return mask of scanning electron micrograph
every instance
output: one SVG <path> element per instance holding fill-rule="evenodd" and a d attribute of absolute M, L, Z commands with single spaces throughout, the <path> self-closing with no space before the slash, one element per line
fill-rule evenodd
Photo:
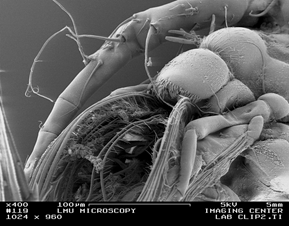
<path fill-rule="evenodd" d="M 232 209 L 225 214 L 238 213 L 243 219 L 264 214 L 261 210 L 252 209 L 245 215 L 236 203 L 257 201 L 268 202 L 266 208 L 276 208 L 275 220 L 281 218 L 280 202 L 289 201 L 289 0 L 166 0 L 147 1 L 117 0 L 97 1 L 42 0 L 34 2 L 39 8 L 24 15 L 31 20 L 27 27 L 34 23 L 38 25 L 37 31 L 11 32 L 3 35 L 3 41 L 16 36 L 28 42 L 37 33 L 43 33 L 27 51 L 30 55 L 20 60 L 7 52 L 6 56 L 16 64 L 25 61 L 18 79 L 13 77 L 13 65 L 1 61 L 0 156 L 0 201 L 53 201 L 66 202 L 60 208 L 81 207 L 83 212 L 95 213 L 138 212 L 135 208 L 111 209 L 88 209 L 84 206 L 70 206 L 69 202 L 176 202 L 180 203 L 218 201 L 234 203 L 229 206 L 218 206 L 219 211 L 206 207 L 205 213 L 214 214 L 216 219 L 224 219 L 222 207 Z M 14 110 L 11 94 L 15 88 L 21 90 L 21 102 L 29 101 L 24 110 Z M 32 7 L 32 1 L 23 1 L 12 6 L 13 1 L 3 1 L 1 8 L 12 10 L 15 15 L 21 11 L 21 5 Z M 27 124 L 15 123 L 18 119 L 17 112 Z M 12 78 L 19 81 L 20 76 L 23 82 L 13 86 Z M 13 22 L 20 23 L 19 18 L 15 17 Z M 34 128 L 34 132 L 29 132 L 28 128 Z M 50 18 L 43 22 L 40 18 Z M 126 10 L 120 10 L 125 4 Z"/>

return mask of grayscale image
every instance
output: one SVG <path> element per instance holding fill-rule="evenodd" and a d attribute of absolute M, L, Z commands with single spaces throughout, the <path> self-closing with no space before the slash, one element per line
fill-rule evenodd
<path fill-rule="evenodd" d="M 180 203 L 201 202 L 284 202 L 289 200 L 289 0 L 128 0 L 0 0 L 0 70 L 1 97 L 0 120 L 0 201 L 113 202 L 176 202 Z"/>

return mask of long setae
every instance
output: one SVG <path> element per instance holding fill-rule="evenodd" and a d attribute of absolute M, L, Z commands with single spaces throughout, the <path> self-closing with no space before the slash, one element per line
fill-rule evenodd
<path fill-rule="evenodd" d="M 40 196 L 40 200 L 59 201 L 63 200 L 80 201 L 135 201 L 125 195 L 131 190 L 139 186 L 143 186 L 149 174 L 152 162 L 153 148 L 156 140 L 162 137 L 166 124 L 168 109 L 151 95 L 142 93 L 128 93 L 106 98 L 96 103 L 84 111 L 70 123 L 68 127 L 61 133 L 59 137 L 52 142 L 40 159 L 39 159 L 30 179 L 30 186 L 38 185 Z"/>

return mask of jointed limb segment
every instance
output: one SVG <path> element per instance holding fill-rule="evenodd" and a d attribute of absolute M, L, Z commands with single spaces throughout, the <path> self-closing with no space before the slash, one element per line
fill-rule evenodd
<path fill-rule="evenodd" d="M 229 167 L 231 162 L 241 153 L 253 144 L 259 138 L 263 128 L 263 124 L 264 120 L 262 116 L 256 116 L 250 121 L 245 133 L 241 130 L 236 129 L 236 133 L 238 131 L 239 135 L 225 150 L 221 149 L 219 150 L 220 152 L 211 160 L 207 164 L 201 171 L 199 166 L 198 170 L 190 177 L 194 176 L 194 180 L 191 180 L 188 188 L 185 192 L 185 196 L 183 196 L 183 201 L 188 200 L 193 200 L 200 194 L 204 192 L 204 194 L 213 192 L 215 191 L 206 190 L 206 188 L 211 187 L 215 184 L 219 184 L 222 186 L 219 180 L 227 171 Z M 231 198 L 236 198 L 236 196 L 230 194 Z"/>
<path fill-rule="evenodd" d="M 198 7 L 194 7 L 188 2 L 189 8 L 185 9 L 185 13 L 176 12 L 174 15 L 169 14 L 160 18 L 148 17 L 144 12 L 139 18 L 137 14 L 126 20 L 117 27 L 108 38 L 100 36 L 82 35 L 78 35 L 75 24 L 72 17 L 64 8 L 64 7 L 55 0 L 54 2 L 60 6 L 71 18 L 74 27 L 74 31 L 67 27 L 70 32 L 69 37 L 76 41 L 85 62 L 88 60 L 99 60 L 97 65 L 91 73 L 91 67 L 79 76 L 66 91 L 64 96 L 60 96 L 59 101 L 65 102 L 63 110 L 60 110 L 61 105 L 54 104 L 59 107 L 58 111 L 52 112 L 52 115 L 69 116 L 75 113 L 75 109 L 81 106 L 82 102 L 91 95 L 91 90 L 100 86 L 103 82 L 105 77 L 112 75 L 116 70 L 110 69 L 119 68 L 138 52 L 144 48 L 143 41 L 145 37 L 135 37 L 135 34 L 142 35 L 147 31 L 146 28 L 149 27 L 145 45 L 145 68 L 154 89 L 154 80 L 150 75 L 148 68 L 149 59 L 148 55 L 148 51 L 152 49 L 148 46 L 156 46 L 163 41 L 157 38 L 156 33 L 163 33 L 159 35 L 165 35 L 169 30 L 180 29 L 179 25 L 172 27 L 168 26 L 167 31 L 160 31 L 159 27 L 165 22 L 178 18 L 193 15 L 199 12 Z M 181 162 L 181 174 L 178 186 L 180 193 L 184 195 L 188 186 L 196 152 L 196 145 L 198 140 L 203 138 L 212 133 L 221 129 L 242 123 L 249 123 L 252 118 L 251 116 L 259 116 L 252 114 L 247 114 L 247 116 L 238 118 L 238 112 L 236 112 L 237 120 L 234 120 L 232 116 L 226 117 L 219 116 L 214 118 L 210 117 L 205 119 L 211 123 L 204 122 L 204 124 L 190 123 L 185 134 Z M 96 54 L 88 57 L 83 53 L 79 38 L 82 37 L 91 37 L 105 40 L 110 48 L 101 48 L 100 53 L 106 53 L 101 56 Z M 195 33 L 190 34 L 185 32 L 184 29 L 174 33 L 183 35 L 183 39 L 175 37 L 166 37 L 167 40 L 179 42 L 183 44 L 195 44 L 199 45 L 198 38 Z M 65 123 L 53 116 L 49 124 L 52 130 L 56 123 L 56 128 L 64 128 L 71 118 L 68 116 Z M 114 54 L 108 54 L 110 49 L 115 50 L 119 50 L 121 57 L 110 60 Z M 96 79 L 91 79 L 94 73 L 102 63 L 102 59 L 104 60 L 106 65 L 100 69 Z M 29 89 L 39 95 L 39 89 L 32 87 L 32 76 L 29 76 Z M 215 31 L 215 16 L 213 13 L 210 32 Z M 186 19 L 181 26 L 187 30 L 191 29 L 192 24 L 188 24 Z M 253 141 L 257 137 L 258 131 L 252 130 L 249 134 Z M 227 18 L 228 14 L 228 6 L 225 6 L 225 24 L 228 26 Z M 72 99 L 72 111 L 70 105 L 62 99 Z M 178 4 L 173 7 L 170 5 L 170 10 L 178 8 L 184 4 Z M 39 61 L 37 56 L 31 70 L 33 73 L 34 64 Z M 193 24 L 199 24 L 203 22 L 196 19 Z M 121 60 L 125 54 L 126 60 Z M 125 46 L 121 43 L 127 41 Z M 138 27 L 133 27 L 139 22 Z M 262 125 L 259 121 L 256 125 Z M 147 20 L 140 20 L 141 17 Z M 258 108 L 257 113 L 261 114 Z M 114 49 L 116 43 L 118 47 Z M 116 61 L 121 61 L 118 65 Z M 258 121 L 258 117 L 253 122 Z M 126 40 L 127 36 L 131 38 Z M 96 81 L 100 77 L 100 81 Z M 196 38 L 194 40 L 187 40 Z M 70 107 L 64 108 L 68 105 Z M 61 114 L 54 114 L 55 112 Z M 74 91 L 77 89 L 76 94 Z M 151 12 L 154 13 L 153 9 Z"/>
<path fill-rule="evenodd" d="M 235 158 L 244 150 L 253 144 L 257 140 L 258 140 L 262 131 L 264 123 L 273 120 L 278 120 L 289 114 L 289 104 L 284 98 L 276 94 L 269 93 L 262 96 L 257 100 L 243 107 L 238 108 L 224 115 L 218 115 L 201 118 L 190 122 L 186 127 L 186 131 L 183 139 L 180 166 L 180 173 L 179 182 L 176 186 L 183 198 L 187 191 L 190 179 L 193 175 L 192 172 L 195 161 L 198 140 L 204 139 L 206 137 L 211 134 L 230 127 L 248 124 L 247 130 L 245 134 L 241 134 L 226 150 L 221 150 L 222 152 L 203 169 L 203 173 L 209 173 L 218 163 L 219 165 L 218 169 L 225 171 L 230 161 Z M 193 194 L 199 194 L 194 189 Z"/>
<path fill-rule="evenodd" d="M 34 165 L 44 152 L 49 144 L 61 133 L 63 129 L 70 121 L 75 115 L 77 111 L 82 105 L 84 99 L 94 90 L 87 89 L 89 82 L 97 69 L 101 68 L 102 60 L 92 60 L 76 77 L 59 97 L 56 101 L 50 114 L 42 127 L 39 132 L 34 149 L 31 156 L 29 158 L 26 163 L 25 173 L 29 179 L 30 178 Z"/>
<path fill-rule="evenodd" d="M 49 42 L 57 35 L 64 31 L 64 30 L 68 30 L 69 34 L 65 34 L 67 36 L 76 42 L 80 53 L 83 59 L 84 66 L 85 65 L 87 65 L 91 59 L 84 53 L 83 48 L 79 39 L 80 38 L 84 37 L 95 38 L 108 41 L 118 42 L 122 42 L 125 41 L 121 38 L 123 37 L 117 38 L 115 38 L 91 35 L 79 35 L 77 29 L 75 22 L 72 16 L 58 1 L 54 0 L 52 1 L 57 4 L 70 18 L 72 22 L 73 26 L 73 31 L 70 27 L 66 26 L 60 30 L 56 32 L 47 39 L 36 56 L 33 62 L 32 66 L 30 70 L 28 87 L 27 88 L 25 92 L 25 97 L 30 97 L 31 92 L 37 95 L 50 101 L 50 102 L 54 102 L 52 99 L 46 96 L 39 93 L 39 88 L 33 86 L 32 82 L 34 69 L 35 69 L 36 63 L 41 62 L 40 57 L 40 56 Z M 132 20 L 132 17 L 126 20 L 117 27 L 115 31 L 122 25 L 126 23 L 131 20 Z"/>

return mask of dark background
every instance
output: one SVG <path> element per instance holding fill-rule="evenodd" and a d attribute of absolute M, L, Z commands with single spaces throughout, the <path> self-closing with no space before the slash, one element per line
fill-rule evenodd
<path fill-rule="evenodd" d="M 20 156 L 24 161 L 31 152 L 35 143 L 40 123 L 45 121 L 53 106 L 52 103 L 33 94 L 29 99 L 24 94 L 27 87 L 30 69 L 34 59 L 46 39 L 66 25 L 71 26 L 72 24 L 68 16 L 52 0 L 0 0 L 0 80 L 2 88 L 1 93 L 4 106 L 8 119 Z M 59 0 L 73 16 L 80 34 L 93 34 L 108 36 L 120 22 L 137 12 L 170 2 L 170 0 Z M 84 66 L 76 45 L 72 40 L 66 37 L 65 33 L 61 33 L 50 42 L 41 56 L 42 63 L 37 63 L 33 77 L 33 84 L 39 86 L 41 93 L 55 100 L 62 91 Z M 89 99 L 84 108 L 106 96 L 114 89 L 121 87 L 138 84 L 147 78 L 143 65 L 144 58 L 142 56 L 133 60 L 117 73 L 100 89 Z M 165 43 L 150 55 L 158 57 L 159 66 L 154 68 L 157 72 L 171 58 L 177 53 L 178 45 L 170 43 Z M 85 53 L 89 55 L 97 50 L 104 42 L 93 39 L 82 39 L 82 43 Z"/>

